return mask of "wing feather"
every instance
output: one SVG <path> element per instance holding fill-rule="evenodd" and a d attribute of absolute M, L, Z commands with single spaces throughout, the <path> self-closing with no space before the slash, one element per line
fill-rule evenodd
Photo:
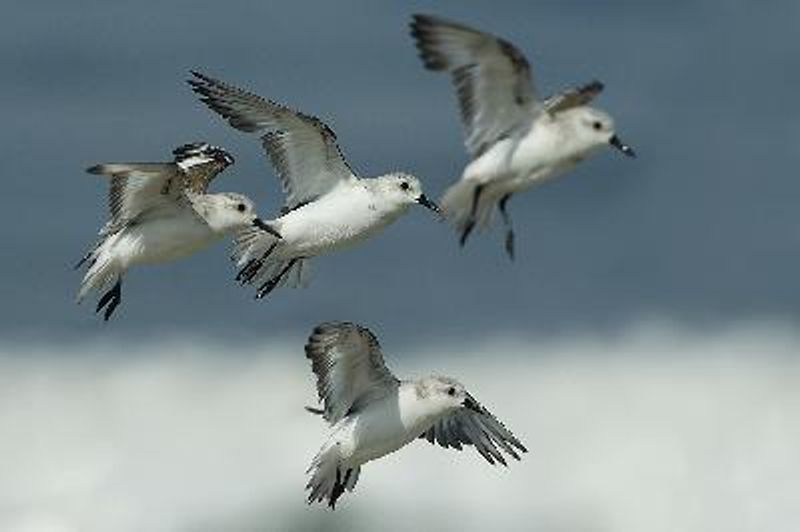
<path fill-rule="evenodd" d="M 336 142 L 336 136 L 330 127 L 316 117 L 302 113 L 219 80 L 194 72 L 194 78 L 187 81 L 207 106 L 227 120 L 232 127 L 247 132 L 267 131 L 262 137 L 262 144 L 279 177 L 284 191 L 287 195 L 286 209 L 291 210 L 299 204 L 313 200 L 329 191 L 344 180 L 356 179 Z"/>
<path fill-rule="evenodd" d="M 357 401 L 374 393 L 382 393 L 398 385 L 399 381 L 386 367 L 378 341 L 372 333 L 364 327 L 349 322 L 327 322 L 321 324 L 314 329 L 305 348 L 306 356 L 312 363 L 312 369 L 317 378 L 317 390 L 319 399 L 324 405 L 324 418 L 332 424 L 343 418 Z"/>
<path fill-rule="evenodd" d="M 182 170 L 175 163 L 104 163 L 88 168 L 87 172 L 111 177 L 108 201 L 110 220 L 102 230 L 101 234 L 113 233 L 139 217 L 144 213 L 155 209 L 174 208 L 185 201 Z"/>
<path fill-rule="evenodd" d="M 582 86 L 572 88 L 549 98 L 544 103 L 544 107 L 547 112 L 553 115 L 565 110 L 586 105 L 599 95 L 604 88 L 603 83 L 597 80 L 594 80 Z"/>
<path fill-rule="evenodd" d="M 205 142 L 193 142 L 179 146 L 173 150 L 174 160 L 183 171 L 185 188 L 189 191 L 196 194 L 206 194 L 210 184 L 218 175 L 235 162 L 233 157 L 225 150 L 219 147 L 211 145 Z"/>
<path fill-rule="evenodd" d="M 478 411 L 464 407 L 457 410 L 441 419 L 419 437 L 445 448 L 452 448 L 460 450 L 465 446 L 474 446 L 478 453 L 491 464 L 498 462 L 506 466 L 506 460 L 501 450 L 516 460 L 520 460 L 520 453 L 528 452 L 523 444 L 489 411 L 471 398 L 476 405 Z"/>
<path fill-rule="evenodd" d="M 418 14 L 413 16 L 411 31 L 424 64 L 429 70 L 450 72 L 458 97 L 462 121 L 465 131 L 465 143 L 473 158 L 480 156 L 493 143 L 524 126 L 541 111 L 542 106 L 531 78 L 530 66 L 524 55 L 511 43 L 487 33 L 439 17 Z"/>

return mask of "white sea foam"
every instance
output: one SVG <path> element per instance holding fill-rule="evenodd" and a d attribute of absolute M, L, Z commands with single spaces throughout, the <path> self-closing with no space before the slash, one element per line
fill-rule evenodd
<path fill-rule="evenodd" d="M 77 348 L 8 345 L 0 346 L 0 530 L 153 530 L 414 528 L 502 529 L 622 531 L 797 530 L 796 494 L 800 492 L 800 336 L 787 328 L 749 326 L 704 335 L 659 327 L 640 328 L 613 339 L 589 337 L 540 343 L 526 339 L 488 339 L 481 345 L 461 345 L 455 340 L 428 346 L 396 346 L 387 353 L 388 363 L 405 375 L 423 374 L 435 369 L 455 374 L 491 408 L 497 410 L 532 451 L 510 469 L 492 468 L 471 450 L 448 452 L 421 441 L 366 467 L 368 473 L 335 513 L 303 504 L 304 469 L 327 430 L 319 418 L 302 411 L 315 400 L 312 376 L 302 350 L 303 341 L 239 348 L 198 339 L 127 347 L 94 345 Z"/>

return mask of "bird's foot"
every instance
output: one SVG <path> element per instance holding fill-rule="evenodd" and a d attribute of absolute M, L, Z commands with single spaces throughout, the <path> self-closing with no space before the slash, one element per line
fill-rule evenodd
<path fill-rule="evenodd" d="M 121 302 L 121 280 L 117 280 L 114 286 L 109 291 L 104 294 L 98 302 L 96 309 L 96 313 L 99 313 L 105 306 L 104 321 L 108 321 L 111 316 Z"/>
<path fill-rule="evenodd" d="M 476 223 L 474 219 L 469 219 L 465 225 L 462 231 L 459 241 L 461 247 L 463 247 L 474 228 Z"/>
<path fill-rule="evenodd" d="M 515 257 L 515 242 L 514 231 L 511 229 L 509 229 L 506 234 L 505 243 L 505 249 L 510 259 L 510 260 L 514 261 Z"/>

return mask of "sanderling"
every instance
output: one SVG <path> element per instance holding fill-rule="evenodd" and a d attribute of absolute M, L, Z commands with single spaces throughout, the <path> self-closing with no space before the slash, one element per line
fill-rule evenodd
<path fill-rule="evenodd" d="M 593 81 L 543 100 L 539 97 L 531 78 L 529 62 L 516 47 L 503 39 L 439 17 L 418 14 L 413 16 L 411 31 L 426 69 L 450 72 L 458 96 L 467 149 L 472 159 L 463 172 L 461 179 L 447 190 L 441 201 L 442 210 L 460 232 L 460 242 L 463 246 L 475 225 L 485 228 L 490 224 L 494 206 L 498 205 L 506 230 L 506 249 L 510 257 L 514 258 L 514 234 L 506 203 L 514 193 L 543 182 L 573 167 L 600 146 L 609 144 L 629 156 L 635 156 L 634 151 L 615 134 L 611 115 L 587 105 L 603 90 L 603 83 Z"/>
<path fill-rule="evenodd" d="M 332 509 L 345 490 L 353 491 L 362 465 L 391 453 L 418 438 L 424 438 L 443 447 L 461 450 L 463 445 L 471 445 L 490 463 L 507 464 L 501 450 L 517 460 L 527 450 L 513 434 L 454 379 L 441 376 L 430 376 L 415 380 L 399 380 L 386 368 L 378 340 L 367 328 L 352 323 L 330 322 L 316 326 L 304 348 L 317 378 L 317 392 L 324 409 L 308 409 L 323 416 L 331 426 L 330 437 L 313 460 L 307 472 L 312 475 L 306 487 L 309 492 L 307 503 L 326 501 Z"/>
<path fill-rule="evenodd" d="M 290 282 L 294 286 L 306 284 L 309 258 L 357 243 L 377 233 L 396 220 L 413 204 L 420 204 L 438 213 L 438 207 L 424 195 L 418 179 L 406 173 L 396 172 L 373 178 L 358 178 L 350 168 L 336 142 L 333 130 L 316 117 L 304 114 L 231 85 L 193 71 L 194 78 L 188 81 L 204 103 L 227 120 L 234 128 L 247 132 L 267 131 L 261 138 L 263 146 L 279 177 L 287 199 L 279 217 L 266 223 L 282 235 L 282 239 L 255 228 L 245 228 L 237 234 L 233 258 L 241 268 L 236 278 L 243 284 L 261 283 L 256 293 L 257 298 L 263 297 L 282 283 Z"/>
<path fill-rule="evenodd" d="M 105 307 L 104 319 L 108 320 L 121 301 L 121 282 L 124 274 L 132 264 L 162 262 L 187 255 L 206 246 L 216 239 L 244 226 L 257 226 L 273 231 L 256 216 L 253 203 L 243 195 L 231 193 L 207 194 L 206 190 L 211 180 L 233 162 L 233 158 L 222 149 L 203 143 L 182 145 L 174 150 L 175 160 L 170 163 L 116 163 L 98 164 L 88 169 L 88 173 L 111 176 L 109 199 L 110 219 L 100 231 L 98 241 L 75 267 L 88 263 L 88 269 L 82 281 L 77 297 L 78 303 L 93 289 L 101 290 L 113 282 L 113 286 L 101 297 L 95 312 L 99 312 Z"/>

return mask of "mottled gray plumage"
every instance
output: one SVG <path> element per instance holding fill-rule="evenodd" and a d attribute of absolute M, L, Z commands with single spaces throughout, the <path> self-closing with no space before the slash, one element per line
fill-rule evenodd
<path fill-rule="evenodd" d="M 312 369 L 317 378 L 317 388 L 319 400 L 324 404 L 324 418 L 330 423 L 335 423 L 348 413 L 356 401 L 366 394 L 377 392 L 381 393 L 386 389 L 400 384 L 385 365 L 378 340 L 369 330 L 356 324 L 344 322 L 327 322 L 315 327 L 305 347 L 306 357 L 312 361 Z"/>

